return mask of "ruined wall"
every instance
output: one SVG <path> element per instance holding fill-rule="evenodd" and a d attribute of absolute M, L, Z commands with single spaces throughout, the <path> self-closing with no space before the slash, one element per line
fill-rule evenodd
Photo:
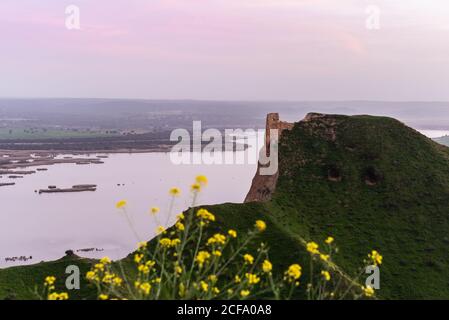
<path fill-rule="evenodd" d="M 279 174 L 277 171 L 274 175 L 260 175 L 260 170 L 261 166 L 259 162 L 257 171 L 255 176 L 253 179 L 251 187 L 245 199 L 245 202 L 262 201 L 266 201 L 270 200 L 273 193 L 275 189 Z M 270 139 L 270 134 L 271 130 L 276 129 L 278 130 L 279 138 L 284 130 L 291 130 L 294 124 L 292 123 L 284 122 L 279 120 L 279 113 L 268 113 L 266 121 L 265 150 L 267 156 L 271 155 L 270 154 L 270 147 L 271 143 L 276 143 L 279 141 L 274 141 Z M 261 152 L 265 152 L 263 148 Z"/>

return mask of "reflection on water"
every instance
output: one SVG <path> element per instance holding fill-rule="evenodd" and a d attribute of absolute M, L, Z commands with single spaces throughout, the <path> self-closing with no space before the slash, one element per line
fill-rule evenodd
<path fill-rule="evenodd" d="M 156 227 L 160 224 L 149 213 L 151 206 L 160 206 L 159 222 L 165 224 L 169 219 L 172 224 L 176 214 L 189 207 L 191 202 L 189 187 L 197 174 L 205 174 L 209 179 L 209 184 L 200 195 L 200 204 L 213 204 L 227 202 L 242 202 L 247 193 L 256 170 L 256 164 L 232 165 L 175 165 L 170 162 L 169 155 L 164 153 L 148 153 L 146 154 L 111 154 L 104 164 L 92 165 L 59 164 L 47 167 L 49 171 L 40 171 L 23 179 L 13 181 L 17 185 L 0 188 L 1 201 L 0 226 L 0 267 L 29 263 L 33 263 L 60 258 L 66 250 L 72 249 L 76 254 L 87 257 L 99 257 L 107 255 L 114 259 L 121 258 L 134 249 L 137 241 L 127 224 L 124 216 L 114 207 L 117 201 L 125 198 L 128 202 L 127 209 L 142 240 L 147 240 L 154 236 Z M 79 184 L 98 184 L 97 192 L 43 194 L 39 195 L 35 190 L 44 189 L 51 185 L 64 188 Z M 168 189 L 174 186 L 180 187 L 184 193 L 176 200 L 175 209 L 171 218 L 166 215 L 169 204 Z M 7 257 L 32 257 L 31 260 L 18 259 L 6 262 Z M 4 176 L 0 182 L 12 181 Z"/>
<path fill-rule="evenodd" d="M 424 135 L 425 135 L 430 138 L 438 138 L 440 137 L 449 135 L 449 131 L 447 130 L 417 130 Z"/>

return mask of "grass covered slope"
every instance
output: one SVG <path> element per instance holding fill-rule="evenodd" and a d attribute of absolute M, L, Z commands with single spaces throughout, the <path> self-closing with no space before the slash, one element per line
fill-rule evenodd
<path fill-rule="evenodd" d="M 295 124 L 292 130 L 283 132 L 279 147 L 279 176 L 276 188 L 270 201 L 261 203 L 225 204 L 206 207 L 216 215 L 218 226 L 224 230 L 232 228 L 242 232 L 252 228 L 255 220 L 261 219 L 267 222 L 267 229 L 256 242 L 264 241 L 271 248 L 270 255 L 276 273 L 282 273 L 290 263 L 299 263 L 305 268 L 301 288 L 306 285 L 308 255 L 298 238 L 322 243 L 327 236 L 332 235 L 340 249 L 336 261 L 349 275 L 353 275 L 373 248 L 379 251 L 385 257 L 381 269 L 381 288 L 376 295 L 381 298 L 393 299 L 422 298 L 449 298 L 449 180 L 449 149 L 434 142 L 414 130 L 391 118 L 364 116 L 315 115 Z M 36 284 L 41 285 L 45 275 L 64 276 L 64 270 L 57 261 L 31 266 L 0 270 L 0 298 L 4 298 L 8 287 L 16 292 L 17 298 L 29 298 L 27 284 L 32 289 Z M 91 291 L 77 292 L 77 298 L 90 298 Z"/>
<path fill-rule="evenodd" d="M 299 234 L 307 239 L 322 240 L 329 234 L 334 236 L 341 249 L 340 263 L 348 272 L 355 268 L 371 249 L 377 249 L 384 255 L 385 261 L 381 269 L 381 289 L 378 295 L 387 298 L 449 298 L 449 233 L 449 149 L 441 146 L 394 119 L 368 116 L 325 116 L 297 123 L 291 132 L 284 132 L 280 144 L 280 174 L 276 190 L 271 201 L 266 204 L 275 220 L 288 232 Z"/>
<path fill-rule="evenodd" d="M 57 281 L 54 285 L 59 289 L 65 291 L 65 278 L 69 275 L 65 273 L 68 266 L 75 265 L 79 267 L 81 275 L 80 290 L 74 290 L 70 291 L 70 295 L 71 299 L 81 299 L 96 298 L 96 290 L 86 284 L 83 277 L 90 268 L 92 261 L 87 259 L 81 259 L 75 256 L 71 257 L 67 257 L 51 262 L 42 262 L 37 264 L 26 266 L 12 267 L 5 269 L 0 269 L 0 300 L 7 299 L 26 299 L 28 300 L 46 298 L 42 294 L 44 279 L 50 275 L 57 275 Z"/>

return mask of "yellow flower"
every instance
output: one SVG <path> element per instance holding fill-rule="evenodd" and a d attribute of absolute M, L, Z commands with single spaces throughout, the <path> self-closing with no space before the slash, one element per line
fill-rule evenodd
<path fill-rule="evenodd" d="M 123 279 L 119 278 L 121 277 L 115 276 L 112 281 L 112 284 L 117 286 L 121 286 L 123 282 Z"/>
<path fill-rule="evenodd" d="M 178 292 L 180 297 L 183 297 L 185 294 L 185 285 L 182 283 L 180 283 L 179 286 L 179 290 Z"/>
<path fill-rule="evenodd" d="M 297 280 L 301 277 L 302 271 L 301 273 L 302 269 L 301 266 L 298 264 L 292 264 L 285 273 L 286 276 L 290 283 L 291 281 Z"/>
<path fill-rule="evenodd" d="M 369 258 L 373 261 L 374 265 L 381 265 L 382 263 L 383 257 L 376 250 L 372 250 L 371 254 L 368 255 Z"/>
<path fill-rule="evenodd" d="M 113 282 L 115 275 L 110 273 L 106 273 L 103 278 L 102 281 L 103 283 L 110 284 Z"/>
<path fill-rule="evenodd" d="M 199 183 L 195 183 L 191 185 L 191 189 L 193 192 L 197 192 L 201 191 L 201 185 Z"/>
<path fill-rule="evenodd" d="M 241 289 L 240 294 L 242 297 L 247 297 L 250 293 L 250 291 L 248 290 L 242 290 Z"/>
<path fill-rule="evenodd" d="M 312 254 L 319 254 L 319 250 L 318 249 L 319 247 L 317 243 L 313 242 L 309 242 L 308 244 L 307 242 L 306 248 L 307 246 L 307 251 L 311 253 Z"/>
<path fill-rule="evenodd" d="M 96 272 L 92 271 L 88 271 L 86 275 L 86 279 L 92 281 L 99 281 L 98 274 L 97 276 Z"/>
<path fill-rule="evenodd" d="M 98 263 L 94 265 L 94 268 L 98 270 L 103 271 L 104 269 L 104 264 L 100 263 Z"/>
<path fill-rule="evenodd" d="M 158 207 L 152 207 L 151 209 L 151 213 L 154 215 L 158 213 L 160 210 Z"/>
<path fill-rule="evenodd" d="M 138 250 L 145 249 L 147 246 L 147 242 L 141 241 L 143 242 L 139 242 L 137 246 L 138 248 Z"/>
<path fill-rule="evenodd" d="M 136 263 L 140 263 L 144 256 L 143 254 L 135 254 L 134 256 L 134 260 Z"/>
<path fill-rule="evenodd" d="M 120 209 L 126 206 L 127 204 L 128 203 L 124 200 L 122 200 L 116 203 L 116 208 L 119 209 Z"/>
<path fill-rule="evenodd" d="M 218 233 L 208 239 L 207 244 L 207 245 L 216 244 L 222 245 L 225 244 L 226 238 L 227 237 L 221 234 Z"/>
<path fill-rule="evenodd" d="M 55 283 L 56 279 L 54 276 L 47 276 L 45 279 L 45 285 L 47 286 L 51 286 Z"/>
<path fill-rule="evenodd" d="M 209 287 L 209 286 L 205 281 L 201 281 L 200 284 L 201 290 L 205 292 L 207 292 Z"/>
<path fill-rule="evenodd" d="M 204 186 L 208 184 L 208 180 L 206 176 L 202 175 L 198 175 L 196 178 L 196 182 L 199 183 L 199 184 Z"/>
<path fill-rule="evenodd" d="M 328 261 L 330 257 L 329 255 L 321 254 L 320 255 L 320 259 L 324 261 Z"/>
<path fill-rule="evenodd" d="M 237 237 L 237 233 L 236 231 L 231 229 L 231 230 L 228 231 L 228 235 L 232 237 L 232 238 L 236 238 Z"/>
<path fill-rule="evenodd" d="M 200 251 L 197 255 L 196 259 L 195 260 L 199 265 L 201 269 L 204 264 L 210 257 L 210 253 L 206 251 Z"/>
<path fill-rule="evenodd" d="M 100 299 L 98 300 L 108 300 L 109 296 L 105 294 L 100 294 L 98 298 Z"/>
<path fill-rule="evenodd" d="M 241 281 L 241 280 L 240 276 L 236 275 L 234 278 L 234 282 L 236 283 L 240 283 Z"/>
<path fill-rule="evenodd" d="M 207 278 L 213 283 L 215 283 L 217 280 L 218 279 L 216 275 L 211 275 Z"/>
<path fill-rule="evenodd" d="M 262 268 L 265 273 L 270 273 L 272 270 L 272 263 L 268 260 L 264 260 L 263 265 L 262 263 Z"/>
<path fill-rule="evenodd" d="M 147 282 L 143 282 L 145 283 L 140 284 L 139 288 L 141 292 L 145 295 L 149 295 L 150 293 L 151 288 L 151 284 Z"/>
<path fill-rule="evenodd" d="M 111 259 L 110 258 L 106 256 L 107 257 L 103 257 L 100 261 L 100 263 L 106 265 L 111 263 Z"/>
<path fill-rule="evenodd" d="M 148 274 L 150 272 L 150 268 L 148 266 L 144 265 L 139 265 L 138 267 L 138 271 L 144 274 Z"/>
<path fill-rule="evenodd" d="M 243 258 L 244 258 L 245 262 L 249 264 L 253 264 L 254 260 L 254 257 L 253 256 L 249 254 L 245 254 Z"/>
<path fill-rule="evenodd" d="M 175 268 L 175 272 L 178 274 L 180 274 L 184 271 L 183 270 L 180 266 L 176 266 Z"/>
<path fill-rule="evenodd" d="M 179 222 L 177 222 L 175 226 L 176 226 L 177 230 L 182 231 L 186 230 L 185 229 L 185 227 L 183 223 Z"/>
<path fill-rule="evenodd" d="M 330 236 L 325 240 L 325 243 L 330 245 L 331 244 L 334 242 L 334 238 Z"/>
<path fill-rule="evenodd" d="M 69 297 L 67 293 L 63 292 L 61 293 L 57 293 L 55 292 L 48 295 L 48 300 L 68 300 Z"/>
<path fill-rule="evenodd" d="M 217 257 L 221 257 L 222 256 L 222 252 L 218 250 L 216 250 L 212 252 L 213 255 Z"/>
<path fill-rule="evenodd" d="M 326 281 L 330 281 L 331 277 L 329 272 L 327 271 L 321 271 L 321 274 Z"/>
<path fill-rule="evenodd" d="M 255 224 L 256 229 L 261 232 L 265 231 L 266 229 L 266 224 L 265 222 L 261 220 L 257 220 Z"/>
<path fill-rule="evenodd" d="M 217 287 L 213 287 L 213 289 L 212 290 L 215 295 L 217 295 L 221 292 L 220 291 Z"/>
<path fill-rule="evenodd" d="M 166 248 L 170 247 L 172 243 L 171 239 L 167 238 L 163 238 L 158 242 L 160 243 L 162 247 Z"/>
<path fill-rule="evenodd" d="M 181 190 L 179 188 L 175 187 L 174 187 L 169 190 L 169 194 L 173 196 L 179 196 L 181 192 Z"/>
<path fill-rule="evenodd" d="M 155 265 L 155 261 L 152 260 L 148 260 L 145 264 L 146 266 L 150 268 L 154 266 Z"/>
<path fill-rule="evenodd" d="M 362 289 L 366 297 L 370 297 L 374 296 L 375 291 L 374 290 L 371 286 L 363 287 L 362 285 Z"/>
<path fill-rule="evenodd" d="M 183 220 L 185 217 L 183 213 L 178 214 L 176 217 L 178 220 Z"/>
<path fill-rule="evenodd" d="M 156 232 L 157 234 L 161 234 L 165 232 L 166 229 L 164 228 L 166 227 L 160 226 L 156 229 Z"/>
<path fill-rule="evenodd" d="M 215 216 L 207 210 L 205 209 L 199 209 L 197 213 L 197 217 L 201 218 L 202 219 L 211 221 L 215 221 Z"/>
<path fill-rule="evenodd" d="M 245 276 L 247 279 L 249 284 L 252 285 L 256 284 L 260 282 L 260 279 L 257 275 L 249 273 L 246 273 Z"/>

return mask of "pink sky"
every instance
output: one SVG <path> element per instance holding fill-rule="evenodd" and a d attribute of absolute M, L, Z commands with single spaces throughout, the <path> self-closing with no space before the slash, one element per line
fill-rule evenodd
<path fill-rule="evenodd" d="M 336 100 L 350 99 L 381 100 L 449 100 L 449 1 L 445 0 L 142 0 L 74 0 L 70 2 L 59 0 L 1 0 L 0 5 L 0 70 L 1 74 L 0 97 L 90 97 L 249 100 Z M 81 31 L 65 29 L 65 7 L 71 4 L 78 5 L 81 13 Z M 364 26 L 367 15 L 365 10 L 368 5 L 377 5 L 381 11 L 380 30 L 369 30 Z"/>

